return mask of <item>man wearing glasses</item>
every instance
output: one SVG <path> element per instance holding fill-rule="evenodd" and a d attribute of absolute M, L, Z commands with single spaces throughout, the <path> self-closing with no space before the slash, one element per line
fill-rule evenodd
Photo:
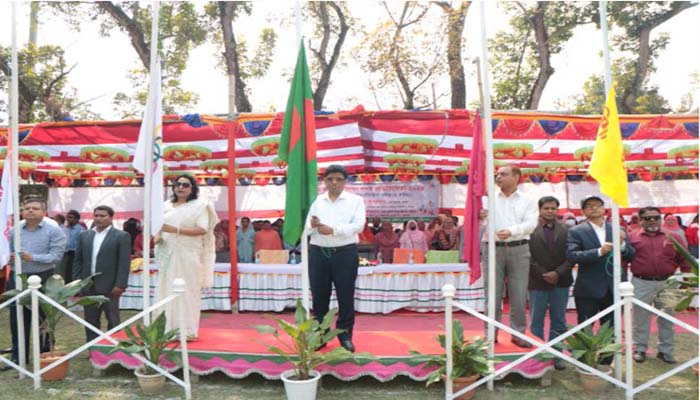
<path fill-rule="evenodd" d="M 332 288 L 335 286 L 339 310 L 336 327 L 345 331 L 338 336 L 342 347 L 351 352 L 355 351 L 352 339 L 354 320 L 354 293 L 359 264 L 357 244 L 359 240 L 358 234 L 364 230 L 366 217 L 364 201 L 360 196 L 344 191 L 347 178 L 347 171 L 341 165 L 331 165 L 325 171 L 324 175 L 327 192 L 318 196 L 311 206 L 307 218 L 306 227 L 311 230 L 309 252 L 309 272 L 310 286 L 313 298 L 313 315 L 320 323 L 328 311 Z"/>
<path fill-rule="evenodd" d="M 641 230 L 630 236 L 630 246 L 634 248 L 636 253 L 631 265 L 633 276 L 634 294 L 636 298 L 673 316 L 673 309 L 663 295 L 667 279 L 674 274 L 677 266 L 685 270 L 689 268 L 683 257 L 676 252 L 671 242 L 667 239 L 667 235 L 672 235 L 682 246 L 682 242 L 676 234 L 662 229 L 662 215 L 660 209 L 656 207 L 650 206 L 638 210 L 641 218 Z M 633 357 L 636 362 L 641 363 L 645 361 L 649 335 L 650 312 L 635 305 L 634 310 L 634 317 L 633 338 L 635 346 Z M 666 363 L 672 364 L 677 363 L 673 356 L 674 342 L 674 324 L 666 319 L 658 317 L 657 322 L 659 333 L 659 340 L 657 357 Z"/>
<path fill-rule="evenodd" d="M 594 195 L 589 195 L 581 201 L 582 212 L 588 220 L 568 230 L 567 243 L 567 258 L 571 264 L 578 264 L 578 273 L 574 287 L 574 294 L 579 325 L 580 324 L 604 309 L 613 304 L 613 273 L 614 264 L 612 254 L 612 225 L 604 220 L 606 211 L 601 197 Z M 625 231 L 621 231 L 620 241 L 622 246 L 621 254 L 624 259 L 631 259 L 634 255 L 634 248 L 627 244 Z M 607 313 L 600 321 L 601 325 L 607 323 L 612 327 L 614 323 L 613 313 Z"/>

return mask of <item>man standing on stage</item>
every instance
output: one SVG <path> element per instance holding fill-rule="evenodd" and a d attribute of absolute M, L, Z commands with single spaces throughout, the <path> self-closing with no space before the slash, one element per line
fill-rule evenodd
<path fill-rule="evenodd" d="M 357 244 L 359 240 L 358 235 L 364 228 L 366 217 L 364 201 L 360 196 L 344 191 L 348 174 L 341 165 L 331 165 L 325 170 L 324 177 L 327 192 L 318 196 L 311 206 L 308 213 L 306 226 L 311 229 L 309 252 L 309 272 L 310 286 L 313 298 L 313 315 L 320 323 L 328 311 L 332 289 L 335 285 L 339 311 L 336 328 L 344 330 L 338 337 L 342 347 L 351 352 L 355 351 L 352 339 L 354 320 L 354 293 L 359 264 Z"/>
<path fill-rule="evenodd" d="M 667 239 L 666 235 L 672 235 L 678 242 L 682 243 L 679 237 L 674 233 L 668 232 L 662 229 L 662 215 L 659 208 L 650 206 L 639 210 L 639 215 L 641 219 L 641 229 L 630 235 L 629 245 L 635 249 L 635 257 L 631 262 L 632 280 L 635 298 L 669 314 L 673 315 L 674 311 L 667 298 L 663 296 L 666 285 L 666 280 L 675 273 L 677 265 L 684 269 L 690 268 L 683 257 L 676 252 L 671 242 Z M 641 363 L 645 361 L 649 335 L 650 312 L 635 305 L 634 310 L 634 320 L 633 338 L 635 346 L 633 357 L 636 362 Z M 657 321 L 659 340 L 657 358 L 669 364 L 677 363 L 673 356 L 674 344 L 674 323 L 658 316 Z"/>
<path fill-rule="evenodd" d="M 496 241 L 495 263 L 496 311 L 496 320 L 500 321 L 502 313 L 501 308 L 505 276 L 508 276 L 508 296 L 510 304 L 510 326 L 519 332 L 525 333 L 527 327 L 526 314 L 526 305 L 529 276 L 530 250 L 528 244 L 531 234 L 537 226 L 538 216 L 537 203 L 519 190 L 518 185 L 521 175 L 520 169 L 514 165 L 506 165 L 498 169 L 496 175 L 496 185 L 501 189 L 496 195 L 495 223 Z M 482 246 L 482 275 L 487 298 L 494 294 L 488 293 L 488 253 L 487 242 L 483 241 Z M 531 348 L 532 345 L 514 336 L 510 341 L 521 348 Z M 487 211 L 482 209 L 480 213 L 480 220 L 485 221 L 488 215 Z"/>
<path fill-rule="evenodd" d="M 538 202 L 540 213 L 540 221 L 537 227 L 530 237 L 529 248 L 531 255 L 529 284 L 530 306 L 530 330 L 533 334 L 543 340 L 552 340 L 566 331 L 566 309 L 568 300 L 569 290 L 573 280 L 572 276 L 571 265 L 566 258 L 567 227 L 557 219 L 558 208 L 560 204 L 557 198 L 550 196 L 544 196 Z M 550 326 L 548 339 L 545 338 L 544 330 L 546 310 L 549 309 Z M 555 369 L 561 370 L 565 369 L 565 363 L 560 359 L 555 359 Z"/>

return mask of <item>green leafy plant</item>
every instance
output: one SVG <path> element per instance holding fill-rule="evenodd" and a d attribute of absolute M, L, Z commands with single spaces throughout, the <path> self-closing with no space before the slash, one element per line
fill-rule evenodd
<path fill-rule="evenodd" d="M 467 341 L 464 340 L 463 326 L 460 321 L 454 320 L 452 328 L 452 347 L 453 366 L 451 379 L 476 375 L 485 375 L 490 374 L 494 370 L 493 366 L 497 359 L 489 359 L 487 355 L 488 348 L 488 344 L 479 337 L 475 337 Z M 442 376 L 446 374 L 446 354 L 434 355 L 426 355 L 413 350 L 409 352 L 413 355 L 410 362 L 425 363 L 425 368 L 437 366 L 438 368 L 429 374 L 426 384 L 428 386 L 439 381 Z M 444 334 L 439 334 L 437 339 L 443 349 L 446 349 L 446 338 Z"/>
<path fill-rule="evenodd" d="M 81 280 L 76 280 L 66 284 L 60 274 L 54 274 L 42 284 L 41 291 L 48 297 L 62 306 L 69 309 L 77 305 L 86 306 L 100 304 L 110 300 L 107 297 L 99 295 L 76 297 L 82 290 L 90 285 L 95 275 L 86 278 Z M 64 313 L 45 301 L 40 299 L 39 305 L 45 316 L 44 320 L 40 328 L 43 333 L 47 335 L 49 340 L 51 353 L 55 352 L 55 334 L 58 324 L 64 315 Z M 25 296 L 19 301 L 23 306 L 31 306 L 31 296 Z M 11 297 L 20 293 L 21 291 L 13 289 L 2 294 L 6 297 Z M 28 287 L 28 276 L 25 274 L 20 274 L 24 289 Z"/>
<path fill-rule="evenodd" d="M 163 311 L 154 321 L 147 325 L 140 322 L 133 326 L 128 327 L 125 331 L 128 339 L 120 340 L 116 347 L 112 348 L 109 354 L 119 351 L 122 351 L 128 354 L 136 354 L 145 358 L 154 364 L 159 365 L 162 359 L 164 358 L 176 363 L 180 362 L 179 353 L 173 351 L 181 344 L 178 340 L 179 329 L 166 330 L 166 317 Z M 156 373 L 153 369 L 144 364 L 143 366 L 145 374 L 152 374 Z"/>
<path fill-rule="evenodd" d="M 307 380 L 311 378 L 310 372 L 318 366 L 322 364 L 353 360 L 374 358 L 366 353 L 360 353 L 354 354 L 341 347 L 337 347 L 325 354 L 316 350 L 338 336 L 343 330 L 330 328 L 337 312 L 337 308 L 331 309 L 324 317 L 320 324 L 315 318 L 309 318 L 300 300 L 297 299 L 294 324 L 279 318 L 273 318 L 278 327 L 267 325 L 255 325 L 255 329 L 262 334 L 272 334 L 282 347 L 264 343 L 270 351 L 281 356 L 293 365 L 296 380 Z M 291 343 L 282 339 L 283 333 L 291 339 Z"/>
<path fill-rule="evenodd" d="M 683 273 L 672 276 L 666 281 L 666 290 L 675 290 L 678 295 L 674 297 L 674 304 L 670 305 L 677 311 L 682 311 L 688 308 L 693 299 L 698 293 L 698 285 L 699 281 L 698 270 L 698 260 L 689 253 L 686 248 L 679 243 L 672 235 L 666 233 L 666 238 L 672 243 L 674 250 L 684 258 L 690 267 L 691 271 L 687 273 Z"/>
<path fill-rule="evenodd" d="M 609 357 L 621 351 L 623 345 L 619 343 L 615 343 L 614 331 L 606 321 L 595 334 L 590 325 L 583 329 L 566 338 L 563 348 L 570 351 L 573 358 L 578 360 L 593 368 L 597 368 L 603 358 Z"/>

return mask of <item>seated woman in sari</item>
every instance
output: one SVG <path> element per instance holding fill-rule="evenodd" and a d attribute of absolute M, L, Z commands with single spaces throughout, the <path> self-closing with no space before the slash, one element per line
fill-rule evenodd
<path fill-rule="evenodd" d="M 181 303 L 184 308 L 184 324 L 189 340 L 196 340 L 199 326 L 202 288 L 213 286 L 213 272 L 215 260 L 215 242 L 213 230 L 218 221 L 214 208 L 209 202 L 198 198 L 199 189 L 194 178 L 188 175 L 182 175 L 175 179 L 172 198 L 165 203 L 164 224 L 156 238 L 155 254 L 159 269 L 156 297 L 157 301 L 164 299 L 172 293 L 173 281 L 178 278 L 184 279 L 186 284 L 185 295 L 186 301 Z M 167 329 L 179 328 L 180 314 L 176 304 L 171 302 L 164 307 L 167 320 Z"/>
<path fill-rule="evenodd" d="M 427 241 L 426 236 L 423 231 L 418 230 L 418 223 L 414 220 L 409 220 L 407 223 L 407 230 L 401 235 L 399 243 L 401 248 L 406 249 L 411 249 L 420 250 L 424 252 L 428 251 L 428 245 Z"/>

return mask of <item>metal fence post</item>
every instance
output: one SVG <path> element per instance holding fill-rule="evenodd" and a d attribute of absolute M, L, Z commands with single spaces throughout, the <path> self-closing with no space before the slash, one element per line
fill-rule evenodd
<path fill-rule="evenodd" d="M 187 347 L 187 334 L 184 323 L 185 317 L 184 313 L 185 305 L 185 280 L 178 278 L 173 281 L 173 292 L 176 296 L 175 303 L 178 312 L 181 354 L 183 373 L 183 377 L 186 399 L 191 399 L 191 389 L 190 378 L 189 361 Z"/>
<path fill-rule="evenodd" d="M 633 387 L 634 389 L 633 364 L 633 335 L 632 320 L 633 306 L 631 301 L 634 295 L 634 285 L 630 282 L 621 282 L 619 287 L 621 296 L 624 304 L 624 316 L 625 345 L 626 357 L 625 363 L 626 371 L 626 382 L 628 387 L 625 390 L 627 400 L 632 400 L 634 396 Z"/>
<path fill-rule="evenodd" d="M 33 373 L 34 389 L 39 389 L 41 386 L 40 363 L 40 345 L 39 318 L 39 305 L 38 292 L 41 287 L 41 279 L 38 275 L 33 275 L 28 278 L 28 285 L 31 292 L 31 319 L 32 347 Z"/>
<path fill-rule="evenodd" d="M 452 317 L 453 301 L 456 291 L 455 287 L 451 284 L 447 284 L 442 287 L 442 293 L 445 300 L 445 340 L 446 362 L 445 391 L 445 400 L 452 400 L 453 389 L 452 374 L 453 365 L 452 342 L 453 341 L 452 334 Z"/>

